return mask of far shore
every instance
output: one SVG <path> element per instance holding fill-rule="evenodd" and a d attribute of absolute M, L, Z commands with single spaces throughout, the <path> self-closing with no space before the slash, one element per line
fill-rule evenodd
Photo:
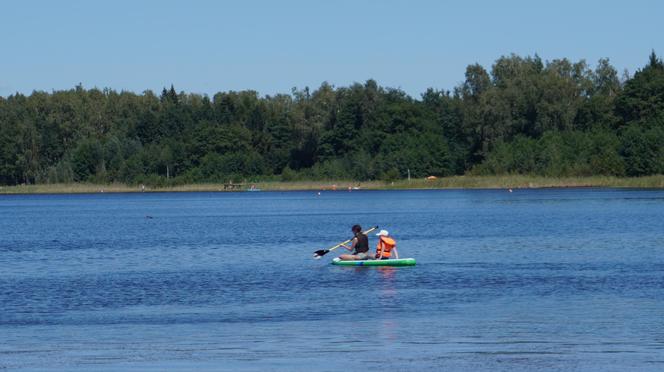
<path fill-rule="evenodd" d="M 419 179 L 388 181 L 354 181 L 350 180 L 306 181 L 250 182 L 245 182 L 229 184 L 215 183 L 192 184 L 166 187 L 154 187 L 138 185 L 112 184 L 105 185 L 84 183 L 23 185 L 13 186 L 0 186 L 0 194 L 61 194 L 151 192 L 225 192 L 266 191 L 299 191 L 304 190 L 325 191 L 437 189 L 507 189 L 593 187 L 616 188 L 664 188 L 664 175 L 628 178 L 601 176 L 560 178 L 517 175 L 507 175 L 503 176 L 456 176 L 431 179 Z"/>

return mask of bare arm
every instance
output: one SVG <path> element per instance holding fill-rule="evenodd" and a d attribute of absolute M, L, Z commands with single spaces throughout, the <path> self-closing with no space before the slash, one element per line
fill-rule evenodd
<path fill-rule="evenodd" d="M 352 242 L 350 247 L 346 245 L 342 245 L 344 248 L 350 251 L 352 251 L 355 247 L 358 241 L 358 239 L 353 237 Z"/>

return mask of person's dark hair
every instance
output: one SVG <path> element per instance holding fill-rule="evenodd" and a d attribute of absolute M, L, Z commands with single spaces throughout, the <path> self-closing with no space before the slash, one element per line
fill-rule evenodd
<path fill-rule="evenodd" d="M 361 226 L 356 224 L 357 225 L 352 226 L 352 232 L 356 234 L 362 231 Z"/>

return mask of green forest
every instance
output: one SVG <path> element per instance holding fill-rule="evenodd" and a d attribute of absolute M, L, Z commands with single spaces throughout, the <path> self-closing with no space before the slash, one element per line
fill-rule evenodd
<path fill-rule="evenodd" d="M 148 90 L 141 93 L 82 87 L 49 93 L 37 90 L 28 96 L 19 93 L 0 98 L 0 185 L 88 182 L 164 185 L 251 180 L 390 180 L 425 176 L 526 174 L 554 177 L 603 175 L 620 176 L 640 176 L 664 173 L 664 64 L 653 51 L 635 74 L 620 73 L 604 58 L 595 65 L 563 59 L 543 61 L 540 57 L 511 55 L 498 58 L 489 71 L 477 63 L 467 67 L 462 84 L 449 91 L 431 88 L 415 99 L 398 89 L 383 87 L 373 80 L 338 88 L 325 82 L 315 90 L 294 88 L 291 93 L 263 96 L 252 90 L 220 92 L 210 96 L 176 91 L 173 85 L 158 94 Z"/>

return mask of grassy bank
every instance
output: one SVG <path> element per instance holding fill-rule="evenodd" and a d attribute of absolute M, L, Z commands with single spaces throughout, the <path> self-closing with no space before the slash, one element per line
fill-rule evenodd
<path fill-rule="evenodd" d="M 433 181 L 417 180 L 414 187 L 421 188 L 515 188 L 586 187 L 607 187 L 630 188 L 664 188 L 664 175 L 659 175 L 643 177 L 624 178 L 605 176 L 575 177 L 561 177 L 563 178 L 519 175 L 505 175 L 503 176 L 458 176 L 442 178 Z M 407 185 L 408 181 L 400 181 L 397 185 Z"/>
<path fill-rule="evenodd" d="M 633 178 L 604 177 L 603 176 L 557 178 L 533 176 L 513 175 L 504 176 L 459 176 L 440 178 L 433 180 L 415 179 L 390 182 L 376 181 L 361 182 L 353 181 L 302 181 L 280 182 L 258 182 L 252 184 L 258 189 L 265 191 L 313 190 L 347 190 L 349 187 L 374 190 L 389 189 L 442 189 L 465 188 L 471 189 L 510 188 L 585 187 L 615 187 L 638 188 L 664 188 L 664 175 Z M 185 192 L 208 191 L 230 191 L 221 184 L 197 184 L 158 188 L 134 186 L 119 184 L 101 185 L 77 183 L 75 184 L 53 184 L 8 186 L 0 187 L 0 194 L 45 194 L 49 193 L 62 194 L 74 193 L 129 192 Z M 246 184 L 233 191 L 245 191 L 251 184 Z"/>

